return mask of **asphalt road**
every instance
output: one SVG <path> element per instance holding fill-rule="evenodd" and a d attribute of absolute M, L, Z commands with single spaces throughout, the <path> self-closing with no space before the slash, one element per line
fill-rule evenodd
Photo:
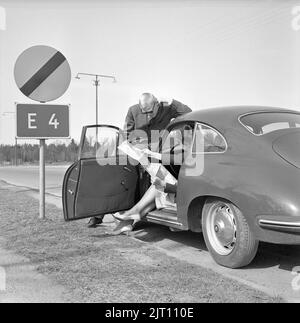
<path fill-rule="evenodd" d="M 17 167 L 0 167 L 0 179 L 14 185 L 37 189 L 39 188 L 39 166 L 19 166 Z M 46 192 L 53 195 L 61 197 L 61 192 L 62 188 L 63 178 L 68 166 L 46 166 Z"/>
<path fill-rule="evenodd" d="M 55 283 L 53 280 L 42 274 L 37 271 L 36 265 L 31 263 L 28 259 L 4 248 L 5 242 L 4 238 L 0 238 L 0 256 L 1 268 L 5 268 L 5 282 L 0 291 L 0 303 L 58 303 L 65 302 L 64 297 L 65 292 L 64 288 Z M 4 286 L 5 291 L 1 290 Z"/>

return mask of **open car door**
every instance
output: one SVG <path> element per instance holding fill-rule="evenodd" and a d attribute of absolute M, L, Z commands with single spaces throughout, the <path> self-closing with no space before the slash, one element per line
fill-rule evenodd
<path fill-rule="evenodd" d="M 118 127 L 103 125 L 89 126 L 83 128 L 78 161 L 73 164 L 67 171 L 64 178 L 63 189 L 63 207 L 65 220 L 69 221 L 87 218 L 128 209 L 134 205 L 136 200 L 136 192 L 138 184 L 138 170 L 136 166 L 130 164 L 127 158 L 120 157 L 118 151 L 119 138 L 123 135 L 121 131 Z"/>

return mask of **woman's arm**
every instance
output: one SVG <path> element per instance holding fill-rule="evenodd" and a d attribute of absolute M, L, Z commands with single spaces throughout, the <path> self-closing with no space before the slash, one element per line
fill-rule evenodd
<path fill-rule="evenodd" d="M 166 183 L 166 185 L 164 189 L 164 192 L 167 193 L 171 193 L 176 194 L 177 192 L 177 184 L 172 184 Z"/>
<path fill-rule="evenodd" d="M 162 191 L 166 193 L 171 193 L 176 194 L 177 190 L 177 184 L 178 183 L 174 184 L 167 183 L 159 178 L 156 178 L 153 183 L 157 190 Z"/>

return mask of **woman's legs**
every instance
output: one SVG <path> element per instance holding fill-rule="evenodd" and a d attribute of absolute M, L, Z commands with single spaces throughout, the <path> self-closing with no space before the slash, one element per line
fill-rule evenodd
<path fill-rule="evenodd" d="M 154 185 L 151 185 L 139 202 L 129 210 L 121 214 L 118 214 L 117 218 L 124 219 L 124 220 L 134 215 L 138 215 L 141 218 L 146 215 L 149 211 L 153 210 L 155 207 L 156 189 Z"/>
<path fill-rule="evenodd" d="M 138 215 L 138 219 L 140 219 L 146 215 L 149 212 L 154 209 L 156 205 L 155 202 L 156 193 L 156 189 L 154 185 L 152 185 L 147 191 L 139 202 L 133 207 L 129 210 L 124 213 L 120 216 L 121 221 L 116 227 L 113 232 L 113 234 L 119 234 L 123 232 L 123 230 L 126 231 L 130 231 L 130 226 L 132 226 L 134 222 L 135 221 L 130 219 L 130 216 L 134 215 Z"/>
<path fill-rule="evenodd" d="M 133 207 L 130 210 L 126 211 L 124 215 L 139 214 L 141 215 L 141 217 L 145 216 L 147 213 L 155 208 L 155 201 L 156 193 L 156 189 L 154 185 L 151 185 L 139 202 Z"/>

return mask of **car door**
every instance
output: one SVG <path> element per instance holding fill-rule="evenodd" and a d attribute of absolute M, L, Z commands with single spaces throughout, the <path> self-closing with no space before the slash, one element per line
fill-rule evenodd
<path fill-rule="evenodd" d="M 63 207 L 65 220 L 69 221 L 87 218 L 128 209 L 132 207 L 136 202 L 136 198 L 138 179 L 138 171 L 137 166 L 131 164 L 126 156 L 119 156 L 118 147 L 123 132 L 117 127 L 104 125 L 88 126 L 83 128 L 81 139 L 78 161 L 73 164 L 67 171 L 64 178 L 63 189 Z"/>
<path fill-rule="evenodd" d="M 180 122 L 171 124 L 168 128 L 162 135 L 159 147 L 159 151 L 162 155 L 161 164 L 176 178 L 178 178 L 183 161 L 184 163 L 185 150 L 188 154 L 188 150 L 192 150 L 192 146 L 194 129 L 194 122 L 187 121 L 189 122 Z M 177 191 L 176 198 L 176 205 L 167 205 L 160 209 L 149 212 L 146 217 L 147 221 L 168 226 L 182 230 L 188 230 L 187 218 L 183 219 L 178 216 L 178 208 L 182 206 L 177 204 L 181 193 Z M 180 185 L 179 180 L 177 185 Z"/>

